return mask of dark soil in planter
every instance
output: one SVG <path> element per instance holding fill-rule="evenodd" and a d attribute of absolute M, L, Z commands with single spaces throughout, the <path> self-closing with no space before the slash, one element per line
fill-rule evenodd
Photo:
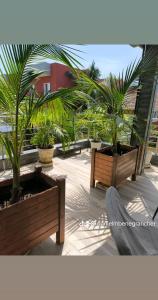
<path fill-rule="evenodd" d="M 36 194 L 44 191 L 52 187 L 45 182 L 39 177 L 40 178 L 33 178 L 29 180 L 22 182 L 21 183 L 22 192 L 21 196 L 21 200 L 24 200 L 29 197 Z M 6 207 L 9 203 L 11 196 L 12 185 L 11 184 L 3 188 L 2 186 L 0 189 L 0 209 Z"/>
<path fill-rule="evenodd" d="M 129 147 L 131 146 L 119 145 L 119 148 L 117 152 L 117 155 L 121 155 L 120 156 L 129 152 L 133 149 Z M 110 156 L 114 156 L 113 150 L 111 146 L 110 147 L 106 147 L 102 149 L 97 151 L 97 152 Z"/>

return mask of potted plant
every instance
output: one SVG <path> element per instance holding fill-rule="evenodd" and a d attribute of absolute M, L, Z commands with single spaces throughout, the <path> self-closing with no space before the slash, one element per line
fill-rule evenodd
<path fill-rule="evenodd" d="M 90 141 L 91 149 L 93 148 L 100 149 L 101 147 L 102 142 L 102 138 L 104 138 L 105 134 L 105 123 L 103 119 L 103 115 L 96 111 L 95 112 L 95 108 L 88 108 L 83 112 L 78 114 L 77 117 L 77 131 L 80 133 L 84 132 L 87 133 L 87 136 Z"/>
<path fill-rule="evenodd" d="M 128 117 L 127 113 L 128 107 L 126 107 L 128 98 L 132 92 L 141 87 L 139 84 L 139 77 L 153 71 L 155 68 L 153 53 L 145 54 L 143 58 L 130 64 L 125 71 L 124 71 L 117 77 L 111 74 L 103 84 L 93 80 L 84 74 L 81 74 L 81 78 L 78 83 L 78 88 L 81 93 L 81 97 L 86 98 L 90 103 L 90 105 L 98 107 L 98 111 L 104 115 L 105 120 L 107 120 L 109 124 L 111 139 L 111 145 L 100 150 L 92 149 L 91 174 L 91 186 L 94 186 L 96 181 L 99 181 L 107 186 L 111 186 L 112 185 L 117 186 L 128 177 L 132 175 L 132 180 L 136 180 L 136 174 L 138 153 L 138 149 L 129 145 L 121 144 L 120 139 L 121 132 L 133 131 L 133 133 L 137 135 L 137 133 L 133 126 L 135 115 Z M 95 99 L 91 96 L 94 89 L 96 95 Z"/>
<path fill-rule="evenodd" d="M 53 128 L 50 123 L 46 124 L 45 125 L 45 126 L 38 129 L 34 136 L 33 136 L 31 140 L 31 144 L 36 145 L 37 145 L 38 149 L 39 159 L 39 161 L 44 167 L 51 166 L 53 162 L 52 161 L 53 156 L 54 152 L 54 139 L 53 132 Z"/>
<path fill-rule="evenodd" d="M 64 239 L 65 179 L 60 178 L 54 179 L 42 173 L 40 169 L 24 175 L 20 175 L 20 169 L 21 151 L 25 136 L 26 130 L 30 125 L 32 119 L 42 107 L 47 108 L 50 104 L 52 111 L 62 106 L 62 101 L 58 107 L 59 100 L 54 93 L 49 92 L 45 95 L 38 96 L 33 86 L 34 81 L 40 76 L 41 72 L 33 69 L 31 63 L 40 56 L 50 58 L 54 58 L 67 64 L 71 67 L 70 59 L 73 60 L 70 53 L 68 54 L 65 48 L 57 44 L 45 45 L 33 45 L 5 45 L 1 46 L 0 66 L 3 66 L 4 71 L 0 68 L 0 112 L 6 114 L 7 120 L 7 124 L 11 124 L 12 130 L 6 134 L 0 133 L 0 141 L 4 146 L 12 166 L 13 175 L 13 179 L 4 180 L 0 182 L 0 202 L 1 206 L 0 213 L 0 254 L 23 254 L 34 246 L 54 233 L 56 233 L 58 243 L 63 243 Z M 55 103 L 51 106 L 52 100 Z"/>
<path fill-rule="evenodd" d="M 99 150 L 101 148 L 101 144 L 102 144 L 99 132 L 99 128 L 96 127 L 98 127 L 95 121 L 93 121 L 92 126 L 92 139 L 90 141 L 91 145 L 91 149 L 94 149 L 92 148 Z"/>

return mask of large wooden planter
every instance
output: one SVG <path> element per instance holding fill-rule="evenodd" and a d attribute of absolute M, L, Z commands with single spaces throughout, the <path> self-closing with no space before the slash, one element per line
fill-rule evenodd
<path fill-rule="evenodd" d="M 123 146 L 128 152 L 119 156 L 111 156 L 104 154 L 105 150 L 111 149 L 109 148 L 111 147 L 106 147 L 100 150 L 92 149 L 91 164 L 91 181 L 90 183 L 91 187 L 94 187 L 96 182 L 97 181 L 103 184 L 108 187 L 111 186 L 117 186 L 123 181 L 130 176 L 132 176 L 132 180 L 136 180 L 136 170 L 138 153 L 138 149 L 133 147 L 127 146 Z"/>
<path fill-rule="evenodd" d="M 44 190 L 37 193 L 26 199 L 0 210 L 0 255 L 15 255 L 24 254 L 42 241 L 46 239 L 52 234 L 56 233 L 56 242 L 60 244 L 64 242 L 65 212 L 65 178 L 59 177 L 55 180 L 44 174 L 39 171 L 36 171 L 31 173 L 21 176 L 21 182 L 24 183 L 28 182 L 33 184 L 35 180 L 38 181 L 39 185 L 44 184 L 47 188 Z M 0 198 L 4 197 L 10 188 L 13 180 L 7 180 L 0 183 Z"/>

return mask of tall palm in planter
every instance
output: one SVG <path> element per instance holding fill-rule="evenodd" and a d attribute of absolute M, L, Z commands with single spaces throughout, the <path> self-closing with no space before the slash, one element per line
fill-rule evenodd
<path fill-rule="evenodd" d="M 9 200 L 11 206 L 0 211 L 0 220 L 5 226 L 1 228 L 0 235 L 1 244 L 0 249 L 0 254 L 19 254 L 23 253 L 51 234 L 57 231 L 57 242 L 63 242 L 64 238 L 64 179 L 56 181 L 43 174 L 38 170 L 29 174 L 20 176 L 20 159 L 23 142 L 24 142 L 26 129 L 30 126 L 32 119 L 43 106 L 48 106 L 50 102 L 54 100 L 52 110 L 55 105 L 55 101 L 59 101 L 56 96 L 50 92 L 43 96 L 38 96 L 32 87 L 35 80 L 39 77 L 42 72 L 33 69 L 31 65 L 34 61 L 40 57 L 51 58 L 62 62 L 72 67 L 71 63 L 76 63 L 76 59 L 72 57 L 71 52 L 62 46 L 56 44 L 46 45 L 31 45 L 5 45 L 1 46 L 0 66 L 1 64 L 0 74 L 0 114 L 4 113 L 7 118 L 7 123 L 11 125 L 12 130 L 7 135 L 0 134 L 0 142 L 4 145 L 12 166 L 13 174 L 13 179 L 0 182 L 1 203 L 5 200 Z M 68 106 L 69 101 L 65 102 Z"/>
<path fill-rule="evenodd" d="M 139 76 L 145 73 L 153 71 L 155 67 L 153 58 L 151 52 L 150 55 L 137 62 L 131 63 L 124 72 L 123 72 L 117 77 L 110 74 L 106 84 L 93 83 L 89 80 L 87 81 L 88 85 L 93 86 L 98 92 L 98 104 L 105 116 L 109 121 L 110 127 L 112 146 L 107 147 L 99 151 L 94 150 L 92 154 L 91 173 L 91 186 L 95 186 L 95 181 L 98 181 L 108 186 L 112 185 L 117 186 L 128 177 L 132 175 L 132 180 L 136 180 L 136 171 L 138 155 L 138 149 L 127 145 L 122 145 L 119 140 L 122 133 L 132 132 L 139 138 L 137 131 L 132 127 L 135 120 L 135 116 L 127 115 L 126 110 L 128 111 L 127 101 L 135 90 L 141 88 L 139 85 Z"/>
<path fill-rule="evenodd" d="M 153 50 L 138 61 L 135 61 L 128 66 L 126 70 L 121 72 L 118 77 L 111 74 L 106 82 L 107 83 L 99 83 L 84 74 L 80 74 L 80 78 L 78 81 L 78 95 L 80 92 L 80 98 L 86 99 L 90 102 L 92 107 L 96 106 L 99 110 L 109 122 L 112 146 L 99 150 L 92 150 L 91 177 L 91 186 L 94 186 L 96 180 L 100 181 L 108 186 L 112 185 L 116 186 L 129 176 L 132 175 L 132 179 L 136 180 L 136 165 L 138 149 L 128 146 L 120 144 L 119 137 L 122 132 L 127 132 L 132 131 L 137 134 L 136 130 L 132 127 L 135 116 L 127 117 L 126 112 L 127 107 L 126 106 L 127 101 L 135 90 L 141 88 L 139 81 L 139 77 L 150 72 L 153 73 L 157 67 L 155 65 L 154 53 Z M 93 99 L 93 92 L 95 92 L 96 97 Z"/>

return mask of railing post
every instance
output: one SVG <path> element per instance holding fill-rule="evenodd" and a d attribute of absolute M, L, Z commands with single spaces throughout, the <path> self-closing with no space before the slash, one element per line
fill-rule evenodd
<path fill-rule="evenodd" d="M 56 234 L 56 243 L 58 244 L 62 244 L 64 243 L 65 233 L 65 177 L 61 176 L 56 178 L 56 181 L 59 188 L 59 229 L 57 233 Z"/>

